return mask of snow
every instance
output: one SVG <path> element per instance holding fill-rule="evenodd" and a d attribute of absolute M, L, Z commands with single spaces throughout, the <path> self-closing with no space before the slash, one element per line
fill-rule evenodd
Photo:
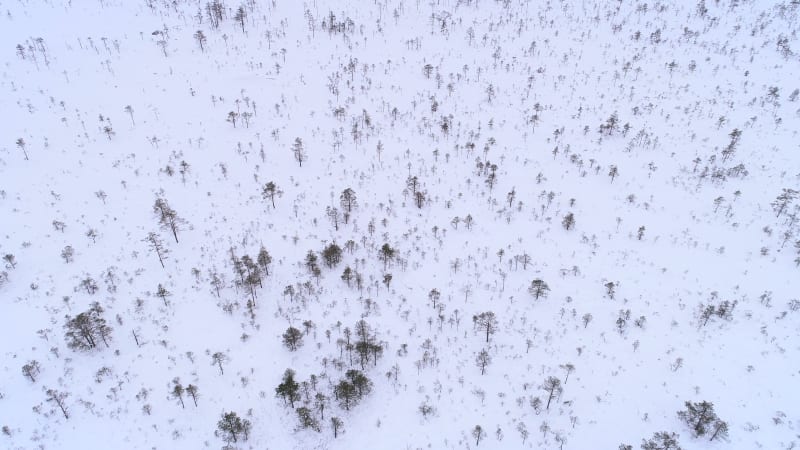
<path fill-rule="evenodd" d="M 784 189 L 800 190 L 800 104 L 790 96 L 798 86 L 797 2 L 707 1 L 704 17 L 693 2 L 454 2 L 244 2 L 244 28 L 233 19 L 239 4 L 226 2 L 226 18 L 213 30 L 202 2 L 55 1 L 1 3 L 2 72 L 0 80 L 0 254 L 17 258 L 0 290 L 0 427 L 9 427 L 0 438 L 5 448 L 221 448 L 226 442 L 214 433 L 222 412 L 234 411 L 254 424 L 251 436 L 236 449 L 615 448 L 622 442 L 637 446 L 658 431 L 676 431 L 683 449 L 742 448 L 789 449 L 797 445 L 800 312 L 789 306 L 799 296 L 797 199 L 778 217 L 772 204 Z M 351 366 L 335 367 L 342 330 L 364 318 L 385 347 L 383 357 L 365 369 L 374 391 L 348 412 L 334 404 L 332 387 Z M 274 393 L 287 367 L 303 381 L 316 374 L 320 391 L 333 399 L 320 432 L 300 429 L 295 413 Z M 114 332 L 109 347 L 83 352 L 66 348 L 64 318 L 84 311 L 97 300 Z M 229 250 L 255 257 L 262 244 L 274 258 L 251 317 L 245 288 L 236 286 Z M 728 442 L 693 436 L 676 415 L 686 401 L 710 401 L 730 428 Z M 352 240 L 358 248 L 315 281 L 302 264 L 307 252 Z M 561 396 L 538 415 L 530 405 L 547 376 L 565 378 L 564 364 L 574 364 Z M 348 223 L 335 228 L 325 213 L 350 186 L 360 202 Z M 177 242 L 152 211 L 156 197 L 165 198 L 183 220 Z M 316 325 L 295 353 L 282 346 L 281 334 L 309 319 Z M 713 318 L 703 327 L 698 305 L 737 301 L 731 320 Z M 175 377 L 199 387 L 198 407 L 187 397 L 185 410 L 170 392 Z M 489 339 L 473 328 L 472 315 L 494 311 L 500 327 Z M 157 231 L 170 252 L 163 268 L 143 238 Z M 405 189 L 408 176 L 417 176 L 428 199 L 420 209 Z M 363 293 L 339 279 L 346 264 L 365 276 Z M 68 393 L 69 420 L 46 397 L 46 388 Z M 490 189 L 475 166 L 488 160 L 497 166 L 497 183 Z M 353 24 L 345 33 L 322 29 L 329 12 Z M 283 288 L 308 281 L 315 291 L 291 302 Z M 536 277 L 550 285 L 549 297 L 534 301 L 527 288 Z M 271 180 L 283 191 L 273 208 L 260 191 Z M 21 366 L 34 359 L 43 367 L 35 382 L 22 375 Z M 385 242 L 399 253 L 385 269 L 377 254 Z M 443 323 L 427 297 L 433 287 L 442 292 Z M 208 277 L 216 269 L 227 284 L 218 299 Z M 252 112 L 250 124 L 226 122 L 229 111 Z M 291 149 L 301 137 L 308 158 L 299 168 Z M 620 129 L 608 136 L 597 130 L 616 112 Z M 732 158 L 722 161 L 734 128 L 742 132 Z M 741 163 L 747 173 L 712 179 L 714 167 L 729 171 Z M 483 376 L 474 361 L 483 348 L 493 357 Z M 344 432 L 335 439 L 328 420 L 334 414 L 344 421 Z M 78 286 L 89 275 L 101 288 L 92 296 Z M 214 352 L 228 355 L 223 375 L 210 361 Z M 118 279 L 114 293 L 102 277 L 111 266 Z M 479 423 L 488 434 L 477 446 L 470 432 Z M 623 333 L 616 328 L 620 310 L 632 312 Z M 161 283 L 172 293 L 166 304 L 154 294 Z M 67 244 L 76 249 L 73 263 L 59 255 Z M 437 411 L 425 419 L 418 409 L 425 401 Z M 569 231 L 560 222 L 570 211 L 577 222 Z M 202 51 L 193 35 L 200 29 L 208 39 Z M 524 444 L 516 427 L 522 421 L 530 433 Z M 450 223 L 471 214 L 475 226 Z M 513 257 L 525 254 L 532 259 L 525 269 Z M 618 283 L 613 300 L 605 293 L 608 282 Z M 418 368 L 426 350 L 434 362 Z"/>

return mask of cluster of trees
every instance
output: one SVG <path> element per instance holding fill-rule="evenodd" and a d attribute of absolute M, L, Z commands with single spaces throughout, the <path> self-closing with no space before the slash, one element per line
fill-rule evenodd
<path fill-rule="evenodd" d="M 309 250 L 306 255 L 305 262 L 305 266 L 309 273 L 317 279 L 321 278 L 321 270 L 319 267 L 317 254 L 313 250 Z"/>
<path fill-rule="evenodd" d="M 493 188 L 497 183 L 497 172 L 498 166 L 490 161 L 488 159 L 484 162 L 477 158 L 476 165 L 476 175 L 485 177 L 484 182 L 489 189 L 490 193 L 492 192 Z M 488 151 L 490 144 L 494 144 L 494 138 L 489 138 L 489 141 L 483 150 Z M 513 201 L 510 196 L 508 196 L 509 202 Z"/>
<path fill-rule="evenodd" d="M 103 317 L 104 310 L 98 302 L 93 302 L 88 310 L 79 314 L 76 317 L 66 316 L 66 322 L 64 326 L 65 332 L 65 339 L 68 347 L 74 350 L 82 350 L 87 351 L 96 348 L 101 340 L 108 348 L 108 342 L 111 338 L 112 328 L 107 325 L 106 321 Z"/>
<path fill-rule="evenodd" d="M 350 266 L 346 266 L 342 273 L 341 278 L 350 288 L 352 283 L 355 283 L 355 285 L 359 290 L 363 290 L 363 276 L 357 271 L 350 268 Z"/>
<path fill-rule="evenodd" d="M 282 399 L 286 405 L 295 410 L 301 428 L 321 431 L 321 425 L 325 419 L 325 412 L 328 408 L 331 396 L 341 408 L 348 411 L 371 392 L 373 384 L 364 372 L 370 360 L 376 365 L 378 358 L 383 354 L 383 347 L 365 320 L 359 320 L 354 327 L 356 340 L 351 340 L 354 333 L 348 327 L 344 328 L 344 339 L 340 338 L 337 343 L 343 351 L 347 349 L 350 366 L 357 364 L 355 356 L 357 355 L 361 369 L 349 368 L 339 381 L 333 384 L 332 395 L 327 395 L 319 389 L 317 377 L 313 374 L 308 381 L 297 382 L 295 370 L 287 369 L 275 390 L 276 396 Z M 284 343 L 291 351 L 302 345 L 302 331 L 290 326 L 283 335 Z M 330 425 L 335 437 L 342 430 L 342 421 L 336 417 L 330 417 Z M 307 321 L 306 328 L 313 327 L 313 323 Z M 334 364 L 343 365 L 342 361 Z"/>
<path fill-rule="evenodd" d="M 716 317 L 728 321 L 732 320 L 733 316 L 733 312 L 738 303 L 737 301 L 730 302 L 732 301 L 725 300 L 715 305 L 711 303 L 701 304 L 699 308 L 699 317 L 700 323 L 699 328 L 701 328 L 707 324 L 710 319 Z"/>
<path fill-rule="evenodd" d="M 409 176 L 406 181 L 406 192 L 410 193 L 413 201 L 417 208 L 421 209 L 425 205 L 427 198 L 427 192 L 422 190 L 420 182 L 417 176 Z"/>
<path fill-rule="evenodd" d="M 800 221 L 800 205 L 795 204 L 791 212 L 788 212 L 792 204 L 797 197 L 800 191 L 793 189 L 784 188 L 782 191 L 771 204 L 778 218 L 785 214 L 785 224 L 787 228 L 783 234 L 783 240 L 782 247 L 791 239 L 797 236 L 799 231 L 796 226 Z M 794 245 L 797 251 L 797 256 L 794 260 L 797 267 L 800 267 L 800 240 L 797 240 Z"/>
<path fill-rule="evenodd" d="M 6 262 L 5 267 L 8 269 L 12 269 L 16 268 L 17 263 L 16 258 L 13 254 L 5 254 L 2 259 Z M 8 273 L 5 271 L 0 271 L 0 287 L 8 281 Z"/>
<path fill-rule="evenodd" d="M 324 248 L 322 252 L 323 261 L 328 268 L 333 268 L 341 262 L 342 256 L 342 249 L 334 242 Z"/>
<path fill-rule="evenodd" d="M 297 415 L 300 427 L 304 429 L 309 429 L 319 432 L 325 419 L 325 412 L 330 404 L 330 397 L 319 391 L 316 376 L 312 375 L 310 381 L 296 382 L 296 373 L 291 369 L 286 369 L 280 384 L 275 388 L 276 396 L 283 399 L 285 404 L 294 409 Z M 351 369 L 346 372 L 345 378 L 339 381 L 334 387 L 334 394 L 341 407 L 348 410 L 371 391 L 372 383 L 363 373 L 355 369 Z M 331 429 L 336 437 L 343 430 L 343 421 L 339 418 L 334 416 L 329 418 Z M 295 407 L 299 402 L 303 402 L 301 406 Z"/>
<path fill-rule="evenodd" d="M 272 257 L 262 244 L 255 258 L 245 255 L 238 258 L 233 247 L 229 251 L 235 278 L 235 286 L 244 288 L 249 296 L 247 304 L 252 315 L 256 306 L 257 292 L 257 288 L 263 288 L 263 277 L 270 275 L 270 267 L 272 263 Z M 211 282 L 219 297 L 219 290 L 222 284 L 222 279 L 217 275 L 213 275 Z"/>
<path fill-rule="evenodd" d="M 371 392 L 372 388 L 372 382 L 360 371 L 356 369 L 348 369 L 344 378 L 337 383 L 334 388 L 334 395 L 340 406 L 349 411 L 351 407 L 355 406 L 362 398 Z"/>
<path fill-rule="evenodd" d="M 339 229 L 339 225 L 343 220 L 345 224 L 349 223 L 352 214 L 358 205 L 356 194 L 351 188 L 346 188 L 340 195 L 340 205 L 343 211 L 340 211 L 336 206 L 330 206 L 326 207 L 325 214 L 337 232 Z"/>
<path fill-rule="evenodd" d="M 686 401 L 685 409 L 678 412 L 677 416 L 691 429 L 693 438 L 708 437 L 710 441 L 728 439 L 728 424 L 717 416 L 712 403 L 706 401 L 694 402 Z M 641 450 L 682 450 L 678 440 L 680 436 L 674 432 L 662 431 L 654 433 L 650 439 L 642 439 Z M 618 450 L 633 450 L 633 445 L 620 444 Z"/>
<path fill-rule="evenodd" d="M 686 409 L 678 412 L 677 415 L 692 431 L 693 437 L 699 437 L 708 436 L 710 441 L 717 439 L 726 439 L 728 435 L 728 424 L 719 418 L 714 410 L 714 404 L 706 401 L 696 402 L 685 401 L 685 405 Z"/>
<path fill-rule="evenodd" d="M 199 396 L 199 391 L 197 386 L 193 384 L 189 384 L 184 387 L 180 382 L 179 378 L 174 378 L 172 384 L 172 388 L 170 392 L 173 397 L 178 400 L 182 407 L 185 408 L 184 396 L 187 395 L 191 397 L 194 403 L 195 407 L 197 407 L 197 399 Z"/>

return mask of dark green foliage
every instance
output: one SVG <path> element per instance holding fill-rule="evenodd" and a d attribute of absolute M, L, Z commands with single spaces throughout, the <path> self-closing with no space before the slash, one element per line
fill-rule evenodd
<path fill-rule="evenodd" d="M 643 440 L 641 447 L 642 450 L 682 450 L 678 443 L 679 436 L 677 434 L 664 431 L 655 433 L 651 439 L 647 440 Z"/>
<path fill-rule="evenodd" d="M 386 266 L 395 256 L 396 251 L 386 242 L 381 248 L 379 254 L 379 258 L 384 264 L 384 271 Z"/>
<path fill-rule="evenodd" d="M 240 440 L 247 441 L 251 425 L 247 419 L 243 420 L 234 412 L 228 412 L 223 414 L 222 417 L 218 422 L 218 431 L 226 442 L 232 442 L 236 443 Z"/>
<path fill-rule="evenodd" d="M 685 402 L 686 409 L 677 413 L 678 417 L 688 425 L 693 433 L 694 437 L 699 437 L 711 434 L 711 440 L 717 438 L 723 438 L 727 437 L 728 426 L 724 421 L 720 420 L 715 412 L 713 403 L 705 401 L 697 402 L 690 402 Z"/>
<path fill-rule="evenodd" d="M 342 274 L 341 279 L 347 283 L 347 284 L 349 288 L 354 275 L 353 270 L 348 266 L 346 266 Z"/>
<path fill-rule="evenodd" d="M 351 369 L 346 372 L 346 378 L 339 381 L 334 388 L 334 394 L 339 403 L 340 407 L 348 410 L 366 395 L 370 393 L 372 388 L 372 382 L 360 371 L 355 369 Z"/>
<path fill-rule="evenodd" d="M 322 253 L 323 259 L 327 267 L 332 268 L 336 266 L 341 261 L 342 257 L 342 250 L 336 243 L 332 243 L 325 247 Z"/>
<path fill-rule="evenodd" d="M 540 298 L 546 298 L 550 290 L 549 286 L 542 280 L 537 278 L 532 281 L 529 289 L 529 293 L 537 300 Z"/>
<path fill-rule="evenodd" d="M 295 402 L 300 400 L 299 385 L 295 380 L 295 373 L 292 369 L 287 369 L 284 374 L 282 381 L 275 390 L 276 392 L 276 396 L 280 397 L 293 408 Z"/>
<path fill-rule="evenodd" d="M 269 276 L 269 266 L 272 261 L 272 259 L 268 251 L 262 246 L 259 251 L 257 258 L 257 262 L 259 266 L 264 272 L 266 276 Z"/>
<path fill-rule="evenodd" d="M 104 309 L 95 301 L 86 312 L 81 313 L 74 317 L 67 316 L 65 326 L 65 337 L 68 347 L 74 350 L 90 350 L 96 348 L 100 339 L 108 348 L 108 340 L 110 337 L 112 329 L 107 325 L 105 320 L 102 316 Z"/>
<path fill-rule="evenodd" d="M 296 350 L 302 346 L 302 333 L 300 330 L 290 326 L 282 336 L 284 345 L 292 351 Z"/>

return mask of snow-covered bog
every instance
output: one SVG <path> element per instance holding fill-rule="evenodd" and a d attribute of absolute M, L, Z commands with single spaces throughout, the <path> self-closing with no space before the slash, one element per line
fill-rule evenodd
<path fill-rule="evenodd" d="M 2 141 L 0 145 L 0 439 L 4 448 L 472 449 L 476 448 L 643 449 L 794 448 L 798 445 L 798 324 L 800 320 L 800 182 L 797 2 L 410 1 L 366 2 L 78 1 L 0 2 Z"/>

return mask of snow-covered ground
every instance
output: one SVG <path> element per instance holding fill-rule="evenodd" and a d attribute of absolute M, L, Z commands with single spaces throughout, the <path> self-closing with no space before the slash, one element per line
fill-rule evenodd
<path fill-rule="evenodd" d="M 682 449 L 791 449 L 800 444 L 800 218 L 800 98 L 799 3 L 791 1 L 624 2 L 620 1 L 252 1 L 223 3 L 219 24 L 206 1 L 98 0 L 0 1 L 0 255 L 12 255 L 0 269 L 0 447 L 12 449 L 187 449 L 231 447 L 245 449 L 464 449 L 468 448 L 615 449 L 623 442 L 637 448 L 659 431 L 676 432 Z M 108 342 L 88 351 L 68 348 L 64 325 L 97 301 L 111 330 Z M 696 435 L 676 414 L 689 402 L 709 401 L 728 428 L 727 439 Z M 309 385 L 294 407 L 308 406 L 320 429 L 302 428 L 296 411 L 275 393 L 287 367 Z M 334 388 L 350 369 L 364 370 L 373 390 L 347 411 L 335 397 Z M 232 261 L 248 255 L 255 259 L 263 245 L 273 259 L 257 286 L 242 284 Z M 346 350 L 346 334 L 361 318 L 370 326 L 369 341 L 383 352 L 362 365 L 356 350 Z M 222 414 L 233 410 L 253 428 L 233 442 L 217 430 Z M 176 232 L 159 224 L 158 197 L 177 213 Z M 198 387 L 197 405 L 184 393 L 185 408 L 172 392 L 177 380 Z M 303 346 L 292 352 L 281 341 L 289 325 L 303 331 Z M 343 248 L 342 262 L 328 268 L 320 252 L 332 242 Z M 487 311 L 497 318 L 489 340 L 473 319 Z M 358 203 L 344 223 L 341 193 L 352 188 Z M 165 246 L 164 268 L 145 238 L 153 231 Z M 547 377 L 556 377 L 563 391 L 547 407 Z M 362 275 L 362 287 L 342 279 L 345 266 Z M 536 278 L 550 289 L 539 299 L 528 290 Z M 317 276 L 304 264 L 309 250 L 319 256 Z M 261 192 L 272 181 L 280 192 L 271 203 Z M 475 360 L 483 349 L 491 360 L 483 373 Z M 315 405 L 316 393 L 329 398 L 322 415 Z M 384 243 L 395 250 L 395 257 L 381 261 Z M 335 439 L 330 417 L 344 422 Z M 225 278 L 218 297 L 212 274 Z M 67 418 L 52 398 L 60 393 Z M 211 359 L 220 351 L 223 371 Z M 486 432 L 476 444 L 476 424 Z"/>

